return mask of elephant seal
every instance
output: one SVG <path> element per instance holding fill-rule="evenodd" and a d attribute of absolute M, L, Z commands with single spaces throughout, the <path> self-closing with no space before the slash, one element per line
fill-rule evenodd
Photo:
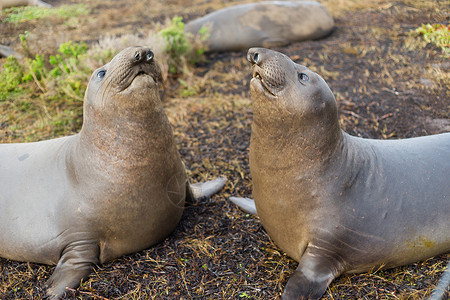
<path fill-rule="evenodd" d="M 316 2 L 290 1 L 270 1 L 232 6 L 216 11 L 205 16 L 187 23 L 184 31 L 195 36 L 200 34 L 202 26 L 207 29 L 207 37 L 204 43 L 207 50 L 212 52 L 231 51 L 237 51 L 259 46 L 268 47 L 283 46 L 295 42 L 321 38 L 331 33 L 334 28 L 334 21 L 324 6 Z"/>
<path fill-rule="evenodd" d="M 23 6 L 34 6 L 45 7 L 49 8 L 53 7 L 52 5 L 39 0 L 0 0 L 0 10 L 3 9 L 12 7 Z"/>
<path fill-rule="evenodd" d="M 320 299 L 332 280 L 343 273 L 365 272 L 378 267 L 388 268 L 409 263 L 450 251 L 450 133 L 399 140 L 381 140 L 365 139 L 351 136 L 342 131 L 339 124 L 337 104 L 332 92 L 321 77 L 304 66 L 296 64 L 285 55 L 268 49 L 253 48 L 248 51 L 248 59 L 252 64 L 252 78 L 250 84 L 250 90 L 254 115 L 250 143 L 250 169 L 253 180 L 254 207 L 249 206 L 250 200 L 233 198 L 239 206 L 242 202 L 259 216 L 262 224 L 273 241 L 290 256 L 299 262 L 298 267 L 287 283 L 282 299 Z"/>
<path fill-rule="evenodd" d="M 0 256 L 14 260 L 57 265 L 48 283 L 48 294 L 52 300 L 64 294 L 66 287 L 75 288 L 90 272 L 93 265 L 114 259 L 123 255 L 145 249 L 159 242 L 173 231 L 182 216 L 185 200 L 201 197 L 207 197 L 221 189 L 226 179 L 220 178 L 203 184 L 197 184 L 190 188 L 184 166 L 176 147 L 171 127 L 160 100 L 159 91 L 161 72 L 149 47 L 131 47 L 123 50 L 109 63 L 93 72 L 85 94 L 83 124 L 79 134 L 51 140 L 31 143 L 0 144 Z"/>

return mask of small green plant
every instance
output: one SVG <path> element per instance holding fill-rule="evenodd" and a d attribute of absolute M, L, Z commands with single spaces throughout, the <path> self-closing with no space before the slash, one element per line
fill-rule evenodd
<path fill-rule="evenodd" d="M 431 43 L 442 49 L 443 55 L 447 57 L 450 56 L 450 25 L 436 24 L 423 24 L 422 26 L 414 30 L 414 33 L 423 37 L 423 38 L 427 43 Z"/>
<path fill-rule="evenodd" d="M 59 17 L 63 19 L 67 19 L 75 17 L 89 13 L 89 10 L 86 5 L 79 4 L 77 5 L 63 5 L 57 8 L 49 8 L 32 6 L 20 7 L 15 7 L 9 8 L 4 10 L 7 16 L 4 20 L 4 22 L 13 23 L 18 23 L 47 18 L 53 16 Z"/>
<path fill-rule="evenodd" d="M 208 28 L 204 26 L 202 26 L 199 31 L 200 37 L 200 42 L 204 42 L 210 37 L 210 33 Z M 202 47 L 197 47 L 196 49 L 197 55 L 203 55 L 206 50 L 206 48 Z"/>
<path fill-rule="evenodd" d="M 180 92 L 180 96 L 186 98 L 197 94 L 198 92 L 197 88 L 196 87 L 191 85 L 186 81 L 180 78 L 178 80 L 183 88 Z"/>
<path fill-rule="evenodd" d="M 26 82 L 31 81 L 34 79 L 38 81 L 42 80 L 46 75 L 47 71 L 45 65 L 44 58 L 40 55 L 36 55 L 34 59 L 31 59 L 27 58 L 26 61 L 28 66 L 28 70 L 25 73 L 23 79 L 22 77 L 22 82 Z"/>
<path fill-rule="evenodd" d="M 174 17 L 171 22 L 170 26 L 160 31 L 159 34 L 166 42 L 166 47 L 165 52 L 169 55 L 170 59 L 169 64 L 169 73 L 177 73 L 181 70 L 182 60 L 187 53 L 191 51 L 191 46 L 186 38 L 184 31 L 184 24 L 181 17 Z"/>
<path fill-rule="evenodd" d="M 14 56 L 9 56 L 6 60 L 3 71 L 0 74 L 0 101 L 6 100 L 10 93 L 14 93 L 19 91 L 18 87 L 22 80 L 24 72 L 24 68 L 17 60 Z"/>
<path fill-rule="evenodd" d="M 84 43 L 79 43 L 79 44 L 69 41 L 69 42 L 61 44 L 58 50 L 59 54 L 54 56 L 50 56 L 49 61 L 51 65 L 56 66 L 50 71 L 50 75 L 54 77 L 60 76 L 64 73 L 69 73 L 73 72 L 72 66 L 78 62 L 80 55 L 85 54 L 88 49 L 87 45 Z"/>
<path fill-rule="evenodd" d="M 205 50 L 202 46 L 194 46 L 184 32 L 184 24 L 181 17 L 174 17 L 171 22 L 170 26 L 161 30 L 158 34 L 163 38 L 166 43 L 166 47 L 165 50 L 169 57 L 169 73 L 180 73 L 183 71 L 186 61 L 192 64 L 201 60 Z M 208 39 L 208 29 L 202 28 L 200 32 L 201 39 Z"/>

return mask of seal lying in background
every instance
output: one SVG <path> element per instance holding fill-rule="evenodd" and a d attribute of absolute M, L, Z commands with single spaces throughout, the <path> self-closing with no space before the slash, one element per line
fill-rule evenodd
<path fill-rule="evenodd" d="M 49 8 L 53 6 L 49 4 L 39 0 L 0 0 L 0 10 L 2 9 L 19 6 L 32 6 L 47 7 Z M 0 13 L 1 15 L 1 11 Z"/>
<path fill-rule="evenodd" d="M 159 242 L 173 231 L 182 216 L 185 199 L 208 197 L 222 188 L 226 179 L 220 178 L 206 183 L 189 186 L 184 166 L 176 147 L 171 127 L 160 100 L 159 89 L 161 74 L 150 49 L 142 47 L 131 47 L 122 51 L 109 63 L 94 72 L 91 78 L 85 95 L 83 128 L 77 135 L 33 143 L 0 144 L 0 256 L 8 259 L 58 265 L 48 282 L 48 294 L 53 299 L 62 295 L 66 287 L 75 288 L 90 272 L 93 265 L 105 262 L 129 253 L 139 251 Z"/>
<path fill-rule="evenodd" d="M 334 28 L 334 22 L 327 9 L 317 2 L 289 1 L 271 1 L 239 5 L 222 9 L 195 20 L 187 23 L 184 31 L 198 36 L 202 26 L 206 28 L 208 37 L 204 43 L 208 51 L 216 52 L 223 51 L 237 51 L 257 46 L 270 47 L 287 45 L 294 42 L 321 38 L 331 33 Z"/>
<path fill-rule="evenodd" d="M 230 199 L 249 212 L 257 213 L 265 229 L 276 244 L 300 264 L 287 283 L 282 299 L 319 299 L 333 279 L 344 273 L 364 272 L 379 267 L 387 268 L 406 264 L 450 251 L 450 133 L 400 140 L 376 140 L 353 137 L 342 131 L 338 121 L 337 103 L 330 89 L 322 78 L 304 66 L 296 64 L 283 54 L 266 49 L 253 48 L 248 51 L 248 59 L 253 64 L 250 88 L 254 114 L 250 148 L 250 169 L 252 174 L 254 200 L 236 198 Z"/>

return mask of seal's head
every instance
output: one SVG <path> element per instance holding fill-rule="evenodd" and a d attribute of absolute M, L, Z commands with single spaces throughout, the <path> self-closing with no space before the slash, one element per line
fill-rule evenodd
<path fill-rule="evenodd" d="M 117 107 L 122 110 L 127 108 L 140 110 L 147 105 L 151 105 L 151 101 L 155 99 L 159 99 L 159 84 L 162 80 L 161 71 L 154 59 L 154 54 L 148 47 L 130 47 L 123 50 L 112 59 L 111 62 L 96 70 L 91 77 L 85 96 L 85 101 L 87 105 L 94 109 L 99 109 L 104 110 L 105 107 Z"/>
<path fill-rule="evenodd" d="M 250 89 L 255 117 L 255 122 L 264 121 L 268 121 L 274 125 L 274 122 L 295 122 L 295 125 L 305 125 L 319 122 L 322 123 L 335 122 L 337 125 L 337 106 L 336 101 L 330 89 L 324 80 L 320 76 L 304 66 L 295 63 L 287 56 L 281 53 L 267 49 L 261 48 L 252 48 L 248 50 L 247 58 L 252 64 L 252 73 L 253 77 L 250 83 Z"/>

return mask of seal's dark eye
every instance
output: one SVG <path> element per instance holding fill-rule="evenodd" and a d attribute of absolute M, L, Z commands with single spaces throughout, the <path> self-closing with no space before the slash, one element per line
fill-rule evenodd
<path fill-rule="evenodd" d="M 298 75 L 298 79 L 301 81 L 307 81 L 309 80 L 309 76 L 307 74 L 303 73 L 299 73 Z"/>
<path fill-rule="evenodd" d="M 100 70 L 97 74 L 96 76 L 99 78 L 103 78 L 105 76 L 106 72 L 105 70 Z"/>

